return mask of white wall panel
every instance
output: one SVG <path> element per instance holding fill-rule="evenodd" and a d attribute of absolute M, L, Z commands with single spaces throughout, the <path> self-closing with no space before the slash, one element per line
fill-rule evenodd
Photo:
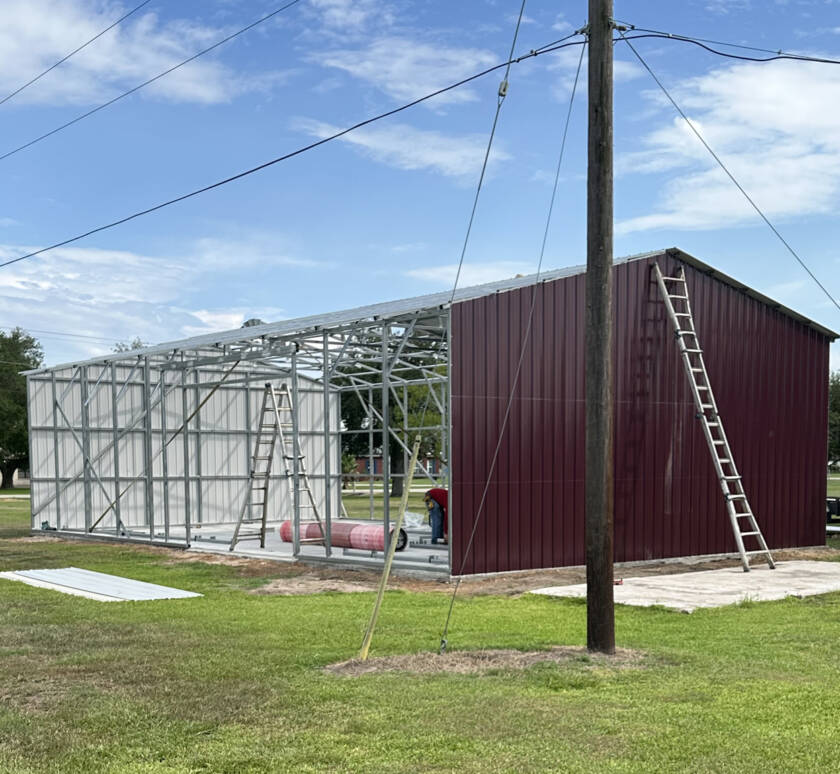
<path fill-rule="evenodd" d="M 250 460 L 261 417 L 264 381 L 256 381 L 251 385 L 222 385 L 211 395 L 186 430 L 176 434 L 185 420 L 180 371 L 167 373 L 167 396 L 159 402 L 159 369 L 151 369 L 153 514 L 154 537 L 162 537 L 165 529 L 164 481 L 168 482 L 169 532 L 183 535 L 187 520 L 195 528 L 200 514 L 202 523 L 235 523 L 248 488 Z M 90 459 L 106 491 L 91 477 L 89 488 L 90 522 L 95 522 L 121 491 L 119 510 L 123 524 L 135 533 L 150 530 L 146 510 L 146 466 L 143 367 L 118 366 L 114 370 L 116 377 L 118 443 L 113 447 L 113 403 L 110 367 L 87 367 Z M 57 429 L 52 407 L 52 374 L 29 378 L 33 488 L 33 508 L 36 527 L 46 519 L 54 526 L 60 509 L 61 528 L 80 530 L 85 528 L 85 494 L 82 451 L 63 417 L 58 416 Z M 302 449 L 320 514 L 325 512 L 325 493 L 329 488 L 333 517 L 338 516 L 340 489 L 339 394 L 331 394 L 331 480 L 328 488 L 325 479 L 324 398 L 320 385 L 301 377 L 298 413 Z M 80 375 L 66 369 L 56 373 L 56 385 L 61 405 L 80 441 L 83 435 Z M 291 483 L 283 474 L 284 464 L 278 447 L 268 503 L 272 522 L 292 517 Z M 205 370 L 200 373 L 201 385 L 197 390 L 191 373 L 186 388 L 187 417 L 213 388 L 207 382 L 217 383 L 221 373 Z M 111 509 L 95 530 L 103 535 L 116 532 L 116 509 Z M 54 435 L 58 435 L 59 484 L 64 490 L 56 502 Z M 184 434 L 188 442 L 189 514 L 186 510 Z M 119 461 L 119 488 L 115 479 L 115 454 Z M 162 448 L 172 438 L 166 449 L 166 478 Z M 311 511 L 302 512 L 302 519 L 311 518 Z M 166 432 L 161 430 L 164 411 Z"/>

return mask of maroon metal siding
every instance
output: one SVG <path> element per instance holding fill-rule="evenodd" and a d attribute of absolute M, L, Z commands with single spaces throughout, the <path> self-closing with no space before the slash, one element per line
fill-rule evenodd
<path fill-rule="evenodd" d="M 508 423 L 469 556 L 465 553 L 494 454 L 527 323 L 533 287 L 459 303 L 452 308 L 452 573 L 457 574 L 575 565 L 584 563 L 584 375 L 583 361 L 584 278 L 581 274 L 538 285 L 533 325 Z M 825 335 L 687 264 L 685 268 L 696 324 L 719 409 L 750 501 L 771 547 L 815 545 L 824 541 L 825 454 L 827 439 L 828 340 Z M 651 272 L 652 258 L 617 265 L 615 274 L 615 559 L 626 561 L 735 551 L 734 539 L 670 325 Z M 657 258 L 664 272 L 676 271 L 676 259 L 667 254 Z"/>

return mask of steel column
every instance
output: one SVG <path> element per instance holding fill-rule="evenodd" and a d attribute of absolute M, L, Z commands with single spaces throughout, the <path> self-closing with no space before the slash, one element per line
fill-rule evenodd
<path fill-rule="evenodd" d="M 61 470 L 59 456 L 58 411 L 58 404 L 56 375 L 53 370 L 51 381 L 53 416 L 53 434 L 54 456 L 55 488 L 56 516 L 56 529 L 61 530 L 60 476 Z M 31 508 L 34 528 L 34 519 L 37 512 Z"/>
<path fill-rule="evenodd" d="M 148 356 L 144 360 L 144 379 L 143 402 L 145 414 L 144 431 L 145 489 L 145 511 L 146 523 L 149 528 L 149 540 L 154 538 L 154 516 L 153 512 L 154 504 L 153 481 L 152 422 L 151 397 L 151 370 Z"/>
<path fill-rule="evenodd" d="M 164 512 L 164 539 L 168 542 L 170 531 L 170 513 L 169 490 L 168 459 L 166 429 L 166 372 L 162 367 L 160 370 L 160 392 L 161 396 L 160 405 L 160 429 L 163 490 Z"/>
<path fill-rule="evenodd" d="M 300 466 L 299 451 L 299 403 L 297 363 L 297 353 L 294 352 L 291 359 L 292 369 L 291 381 L 292 419 L 292 458 L 293 516 L 293 555 L 298 556 L 300 552 L 300 500 L 299 477 Z"/>
<path fill-rule="evenodd" d="M 110 365 L 111 377 L 111 404 L 112 436 L 114 483 L 114 489 L 115 535 L 119 536 L 120 530 L 122 524 L 120 502 L 120 459 L 118 445 L 119 441 L 118 428 L 118 403 L 116 371 L 116 364 L 112 361 Z"/>
<path fill-rule="evenodd" d="M 90 470 L 90 429 L 88 395 L 88 367 L 84 366 L 79 369 L 81 409 L 82 452 L 83 476 L 84 506 L 85 532 L 90 532 L 92 519 L 92 504 Z"/>
<path fill-rule="evenodd" d="M 250 471 L 251 456 L 254 452 L 251 410 L 251 403 L 250 398 L 251 394 L 250 381 L 246 381 L 244 391 L 244 396 L 245 404 L 244 408 L 245 424 L 245 447 L 244 451 L 245 459 L 245 465 L 244 469 Z M 253 519 L 253 507 L 252 498 L 248 496 L 248 518 Z M 262 422 L 262 416 L 259 421 Z"/>
<path fill-rule="evenodd" d="M 324 494 L 325 500 L 324 515 L 325 519 L 324 538 L 326 555 L 330 556 L 332 552 L 331 541 L 332 492 L 331 469 L 331 455 L 330 446 L 331 439 L 330 394 L 329 341 L 328 333 L 323 333 L 323 373 L 324 405 L 323 409 L 324 435 L 323 441 L 324 445 Z"/>
<path fill-rule="evenodd" d="M 187 422 L 189 415 L 188 399 L 187 376 L 187 372 L 185 368 L 181 373 L 182 420 L 186 425 L 183 431 L 183 452 L 184 506 L 185 534 L 185 542 L 188 547 L 191 543 L 191 508 L 190 489 L 191 489 L 189 457 L 190 457 L 189 440 L 189 422 Z"/>
<path fill-rule="evenodd" d="M 384 325 L 382 331 L 382 431 L 383 489 L 383 504 L 384 550 L 387 555 L 390 541 L 389 529 L 390 525 L 390 455 L 389 451 L 390 441 L 390 387 L 389 376 L 390 369 L 389 346 L 390 325 Z"/>
<path fill-rule="evenodd" d="M 200 412 L 195 415 L 195 427 L 196 475 L 197 487 L 196 498 L 197 516 L 196 520 L 198 525 L 203 524 L 203 518 L 202 475 L 202 457 L 201 453 L 202 431 Z M 200 374 L 198 368 L 194 372 L 194 397 L 196 406 L 200 405 Z"/>
<path fill-rule="evenodd" d="M 374 492 L 375 470 L 374 445 L 373 415 L 372 410 L 373 396 L 373 392 L 372 388 L 368 388 L 368 402 L 366 407 L 366 411 L 368 422 L 368 469 L 369 475 L 368 479 L 369 485 L 369 518 L 373 518 L 374 510 Z M 357 399 L 360 399 L 357 392 Z"/>
<path fill-rule="evenodd" d="M 35 456 L 32 447 L 34 438 L 32 430 L 32 411 L 28 409 L 32 402 L 31 397 L 31 389 L 33 389 L 34 380 L 27 374 L 25 384 L 25 391 L 27 410 L 27 447 L 29 459 L 30 497 L 30 528 L 34 530 L 34 522 L 33 509 L 31 504 L 34 498 L 32 483 L 34 471 Z M 12 475 L 14 478 L 14 471 Z"/>

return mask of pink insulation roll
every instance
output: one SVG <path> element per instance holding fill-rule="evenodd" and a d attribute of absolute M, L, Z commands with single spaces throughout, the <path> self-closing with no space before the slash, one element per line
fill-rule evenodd
<path fill-rule="evenodd" d="M 380 523 L 351 522 L 343 519 L 337 521 L 333 521 L 331 525 L 331 545 L 335 547 L 353 548 L 363 550 L 384 551 L 384 525 Z M 316 522 L 300 522 L 300 540 L 316 540 L 322 538 L 321 526 Z M 292 522 L 288 520 L 281 523 L 279 533 L 283 542 L 293 542 L 293 535 Z M 407 533 L 401 528 L 397 537 L 396 551 L 403 551 L 408 543 Z M 390 532 L 393 538 L 395 528 L 391 525 Z"/>

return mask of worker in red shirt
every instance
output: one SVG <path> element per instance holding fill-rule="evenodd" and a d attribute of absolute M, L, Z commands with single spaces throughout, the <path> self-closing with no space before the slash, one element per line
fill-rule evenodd
<path fill-rule="evenodd" d="M 432 531 L 431 543 L 436 544 L 440 541 L 445 544 L 448 543 L 448 520 L 447 516 L 448 494 L 447 490 L 440 488 L 434 488 L 427 491 L 424 495 L 424 501 L 429 512 L 429 518 Z"/>

